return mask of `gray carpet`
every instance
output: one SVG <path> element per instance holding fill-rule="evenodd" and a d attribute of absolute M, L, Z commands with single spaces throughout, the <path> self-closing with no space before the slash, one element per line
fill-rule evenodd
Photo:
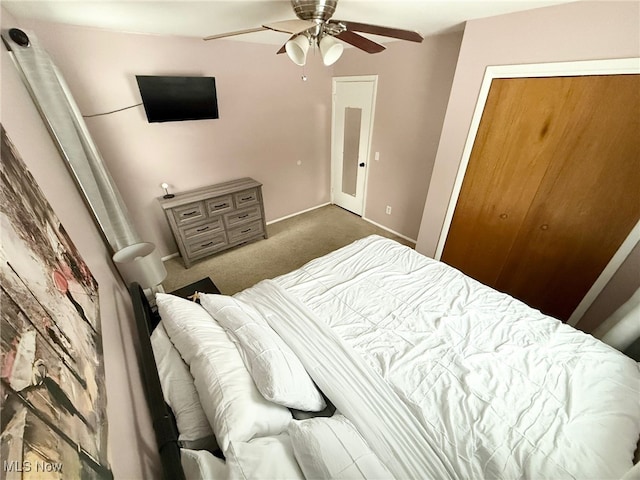
<path fill-rule="evenodd" d="M 391 238 L 411 247 L 416 246 L 412 243 L 375 226 L 355 215 L 334 205 L 329 205 L 267 226 L 269 238 L 255 242 L 220 253 L 193 264 L 191 268 L 185 269 L 180 257 L 169 259 L 165 263 L 168 275 L 163 284 L 166 291 L 171 291 L 189 284 L 208 276 L 224 294 L 230 295 L 249 287 L 262 280 L 275 277 L 300 267 L 309 261 L 371 234 L 376 234 Z"/>

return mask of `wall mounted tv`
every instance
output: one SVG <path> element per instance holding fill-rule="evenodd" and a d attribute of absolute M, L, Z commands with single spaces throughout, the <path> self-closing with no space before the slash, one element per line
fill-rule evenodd
<path fill-rule="evenodd" d="M 137 75 L 136 77 L 147 118 L 150 123 L 190 120 L 215 119 L 219 118 L 217 100 L 215 77 L 159 76 L 153 76 Z"/>

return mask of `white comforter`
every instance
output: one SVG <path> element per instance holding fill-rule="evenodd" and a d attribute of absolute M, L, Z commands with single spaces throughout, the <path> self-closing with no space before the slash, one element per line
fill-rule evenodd
<path fill-rule="evenodd" d="M 387 239 L 373 235 L 312 262 L 291 273 L 241 292 L 238 297 L 259 307 L 275 330 L 292 346 L 322 390 L 357 427 L 388 468 L 397 478 L 577 478 L 620 478 L 632 465 L 631 460 L 640 431 L 640 372 L 638 364 L 599 341 L 467 277 L 456 270 Z"/>

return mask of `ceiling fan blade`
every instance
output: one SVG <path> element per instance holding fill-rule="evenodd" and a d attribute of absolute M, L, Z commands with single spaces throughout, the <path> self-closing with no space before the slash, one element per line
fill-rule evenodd
<path fill-rule="evenodd" d="M 280 54 L 285 53 L 286 49 L 286 45 L 288 42 L 289 41 L 293 39 L 297 35 L 294 35 L 290 37 L 288 41 L 284 43 L 281 47 L 276 53 L 276 54 Z"/>
<path fill-rule="evenodd" d="M 284 33 L 294 34 L 298 34 L 305 31 L 317 26 L 316 22 L 298 19 L 293 20 L 289 20 L 274 22 L 268 24 L 264 24 L 263 27 L 272 30 Z"/>
<path fill-rule="evenodd" d="M 372 34 L 405 40 L 416 42 L 423 42 L 423 36 L 419 33 L 415 31 L 401 29 L 381 26 L 341 20 L 331 20 L 329 23 L 344 25 L 348 31 L 353 31 Z"/>
<path fill-rule="evenodd" d="M 208 36 L 203 38 L 204 41 L 210 40 L 229 37 L 239 35 L 256 32 L 265 30 L 265 27 L 260 27 L 256 27 L 252 28 L 219 34 L 217 34 Z"/>
<path fill-rule="evenodd" d="M 206 37 L 202 40 L 210 40 L 229 37 L 239 35 L 263 31 L 267 29 L 290 34 L 298 34 L 311 28 L 316 27 L 317 23 L 310 21 L 296 19 L 294 20 L 288 20 L 270 23 L 262 26 L 219 34 L 211 35 Z"/>
<path fill-rule="evenodd" d="M 335 36 L 336 37 L 356 47 L 369 53 L 378 53 L 385 50 L 385 46 L 364 37 L 358 34 L 348 30 L 346 30 Z"/>

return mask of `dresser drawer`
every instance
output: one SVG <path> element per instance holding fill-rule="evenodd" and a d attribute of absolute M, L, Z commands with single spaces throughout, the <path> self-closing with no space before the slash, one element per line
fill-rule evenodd
<path fill-rule="evenodd" d="M 223 231 L 224 229 L 223 221 L 221 215 L 212 219 L 205 223 L 193 226 L 183 228 L 181 231 L 182 236 L 187 240 L 209 234 Z"/>
<path fill-rule="evenodd" d="M 236 208 L 240 208 L 254 204 L 258 204 L 258 192 L 256 188 L 253 188 L 234 194 L 234 199 Z"/>
<path fill-rule="evenodd" d="M 249 238 L 264 233 L 262 221 L 256 221 L 243 225 L 239 226 L 229 230 L 228 233 L 229 243 L 231 244 L 242 241 Z"/>
<path fill-rule="evenodd" d="M 236 225 L 247 223 L 261 218 L 261 210 L 259 205 L 257 205 L 252 207 L 246 208 L 224 215 L 225 222 L 228 228 L 232 228 Z"/>
<path fill-rule="evenodd" d="M 262 184 L 251 178 L 247 177 L 176 193 L 169 198 L 158 197 L 164 211 L 185 267 L 190 268 L 193 263 L 206 257 L 262 237 L 267 238 L 268 234 L 265 219 L 262 191 Z"/>
<path fill-rule="evenodd" d="M 223 248 L 228 244 L 225 232 L 221 232 L 216 234 L 210 235 L 196 240 L 192 240 L 185 243 L 186 250 L 189 257 L 195 257 L 209 254 Z"/>
<path fill-rule="evenodd" d="M 206 203 L 207 212 L 210 216 L 213 215 L 221 214 L 233 209 L 233 200 L 231 195 L 227 195 L 229 196 L 219 197 L 207 200 Z"/>
<path fill-rule="evenodd" d="M 180 226 L 202 220 L 206 218 L 205 208 L 203 202 L 198 202 L 180 206 L 173 209 L 172 213 L 178 226 Z"/>

